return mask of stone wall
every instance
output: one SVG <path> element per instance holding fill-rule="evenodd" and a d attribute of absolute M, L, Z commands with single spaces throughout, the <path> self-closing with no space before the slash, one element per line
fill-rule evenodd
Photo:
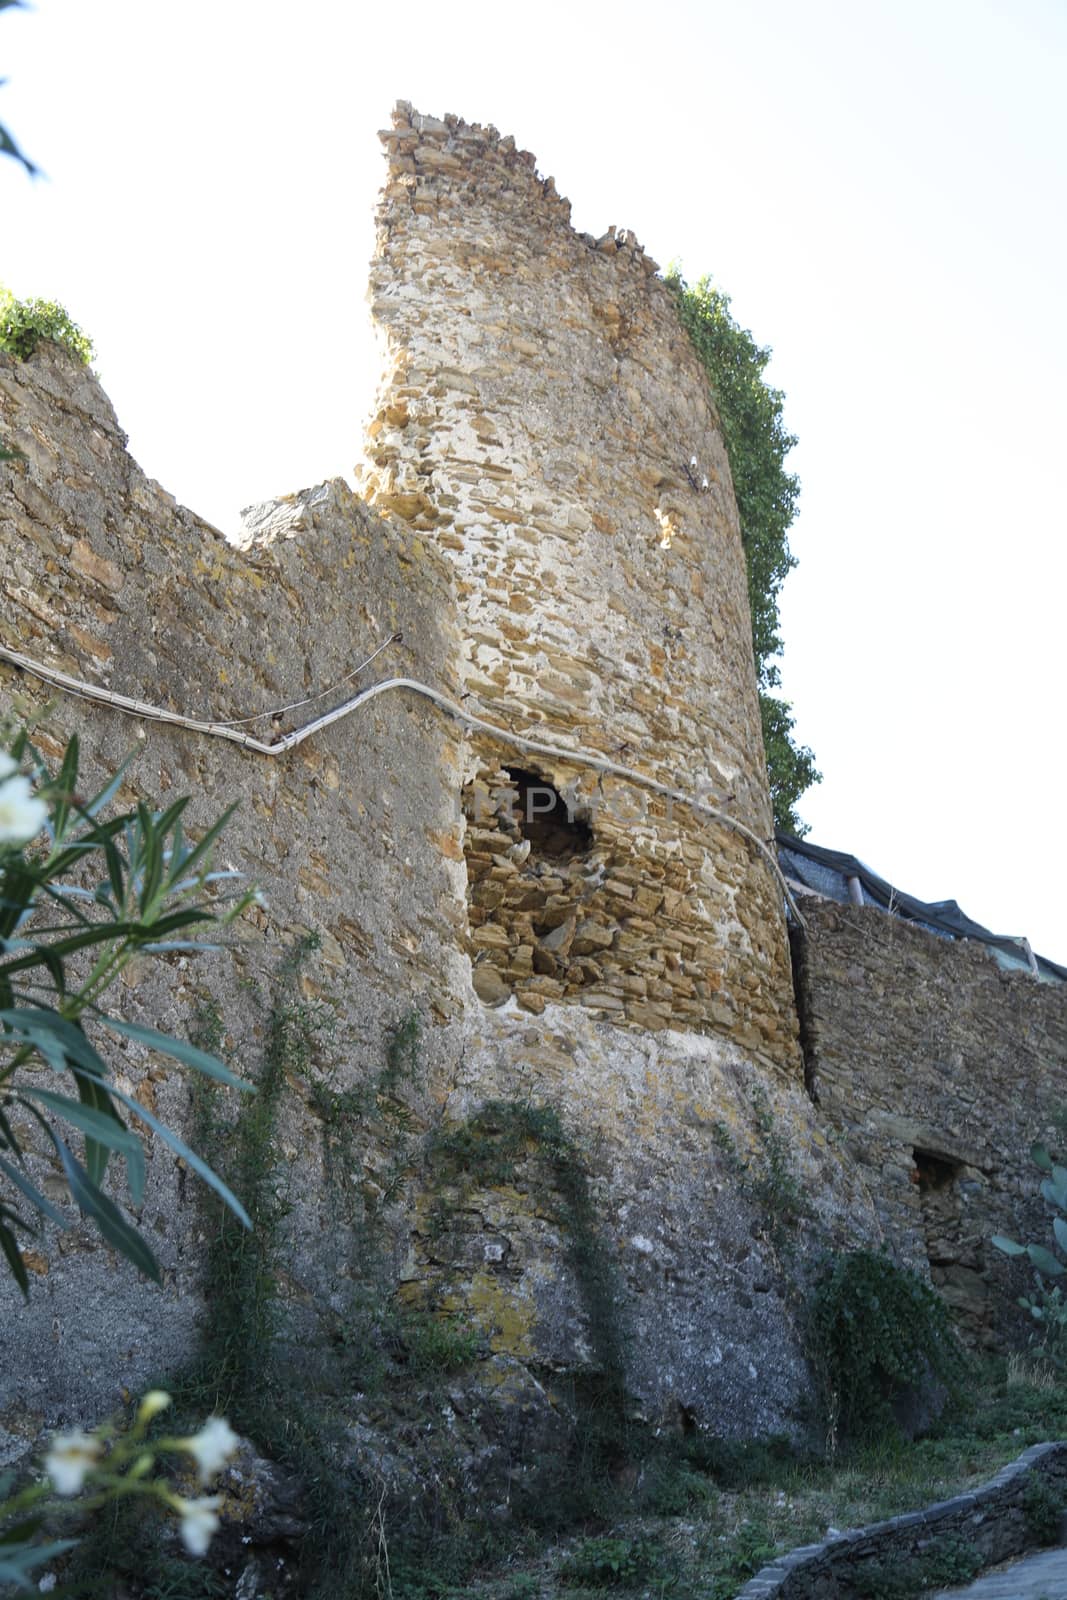
<path fill-rule="evenodd" d="M 485 1107 L 546 1109 L 557 1116 L 588 1180 L 598 1256 L 614 1285 L 614 1333 L 634 1403 L 648 1418 L 736 1434 L 801 1428 L 809 1387 L 802 1340 L 805 1255 L 878 1239 L 922 1265 L 984 1329 L 985 1236 L 1017 1225 L 1029 1142 L 1055 1105 L 1065 1056 L 1061 995 L 1000 974 L 982 953 L 940 943 L 879 915 L 815 906 L 800 971 L 815 1105 L 805 1090 L 780 889 L 764 859 L 739 832 L 563 758 L 525 753 L 400 690 L 277 758 L 71 698 L 0 665 L 4 709 L 42 714 L 35 737 L 50 757 L 78 730 L 91 783 L 136 748 L 123 798 L 191 795 L 194 827 L 239 801 L 223 855 L 261 884 L 266 901 L 228 955 L 132 971 L 115 1005 L 183 1035 L 213 1006 L 234 1064 L 256 1077 L 281 964 L 307 931 L 321 940 L 298 992 L 332 1020 L 332 1041 L 285 1083 L 273 1178 L 286 1206 L 279 1277 L 289 1333 L 307 1351 L 332 1338 L 361 1294 L 459 1312 L 483 1342 L 475 1383 L 562 1414 L 565 1380 L 604 1364 L 543 1149 L 529 1139 L 508 1170 L 457 1186 L 439 1156 L 447 1138 L 473 1137 Z M 506 138 L 400 109 L 392 132 L 372 295 L 391 363 L 371 432 L 368 506 L 337 482 L 256 509 L 237 549 L 143 477 L 94 378 L 50 346 L 22 365 L 0 357 L 0 431 L 23 455 L 0 469 L 0 637 L 6 645 L 89 682 L 203 719 L 251 718 L 267 739 L 378 677 L 413 677 L 509 730 L 607 758 L 713 802 L 766 838 L 770 828 L 737 516 L 716 416 L 665 286 L 629 235 L 578 236 L 555 189 Z M 44 1423 L 108 1412 L 122 1391 L 175 1368 L 195 1347 L 205 1243 L 193 1184 L 156 1146 L 142 1222 L 166 1272 L 163 1294 L 140 1282 L 83 1228 L 26 1242 L 35 1291 L 21 1317 L 26 1356 L 0 1379 L 0 1454 L 13 1455 Z M 376 1082 L 390 1030 L 414 1009 L 424 1025 L 417 1075 L 402 1092 L 403 1156 L 361 1123 L 330 1133 L 321 1106 Z M 188 1123 L 188 1084 L 129 1046 L 119 1068 L 169 1121 Z M 370 1275 L 355 1220 L 339 1216 L 334 1178 L 342 1154 L 350 1191 L 391 1203 Z M 775 1214 L 786 1178 L 803 1194 L 804 1216 Z M 358 664 L 398 632 L 366 676 L 347 681 Z"/>
<path fill-rule="evenodd" d="M 137 750 L 124 794 L 159 801 L 189 791 L 194 827 L 237 800 L 223 855 L 260 884 L 267 904 L 226 957 L 144 967 L 114 996 L 116 1007 L 186 1035 L 206 1006 L 222 1014 L 226 1053 L 255 1078 L 280 964 L 307 930 L 323 941 L 302 979 L 302 999 L 329 1010 L 334 1042 L 285 1086 L 275 1180 L 290 1209 L 280 1246 L 287 1327 L 310 1348 L 328 1338 L 358 1291 L 456 1310 L 485 1338 L 484 1386 L 543 1392 L 544 1377 L 596 1371 L 586 1288 L 577 1278 L 533 1147 L 512 1177 L 467 1196 L 443 1270 L 434 1129 L 462 1129 L 486 1102 L 552 1107 L 579 1153 L 596 1207 L 596 1245 L 617 1289 L 616 1332 L 636 1401 L 648 1413 L 738 1432 L 799 1427 L 808 1377 L 773 1222 L 753 1188 L 737 1181 L 743 1161 L 758 1175 L 765 1160 L 761 1095 L 830 1235 L 844 1242 L 864 1201 L 820 1132 L 798 1077 L 769 1073 L 732 1036 L 612 1022 L 600 1010 L 527 994 L 484 1007 L 471 984 L 460 788 L 470 766 L 456 723 L 415 697 L 387 696 L 278 759 L 59 694 L 4 665 L 4 707 L 43 712 L 35 738 L 53 759 L 75 729 L 85 749 L 87 785 Z M 455 605 L 450 554 L 401 522 L 377 517 L 338 483 L 259 508 L 248 517 L 244 549 L 235 549 L 141 475 L 96 381 L 48 347 L 27 363 L 0 362 L 0 427 L 25 458 L 6 468 L 0 510 L 2 642 L 84 680 L 182 712 L 224 719 L 271 711 L 338 683 L 395 630 L 404 636 L 375 663 L 373 675 L 407 674 L 455 695 L 465 620 Z M 10 1455 L 45 1422 L 105 1413 L 123 1390 L 173 1370 L 195 1349 L 204 1242 L 195 1186 L 157 1145 L 142 1222 L 166 1272 L 162 1295 L 109 1255 L 86 1227 L 26 1241 L 35 1290 L 20 1319 L 27 1359 L 6 1368 L 0 1410 Z M 340 1219 L 326 1164 L 331 1142 L 316 1095 L 374 1081 L 391 1027 L 414 1007 L 425 1022 L 418 1082 L 403 1089 L 411 1131 L 399 1175 L 394 1153 L 364 1137 L 352 1183 L 369 1193 L 400 1186 L 374 1282 L 365 1282 L 357 1232 Z M 130 1047 L 120 1065 L 133 1088 L 180 1128 L 188 1125 L 188 1084 Z M 618 982 L 638 973 L 652 940 L 631 931 L 616 955 Z M 628 867 L 610 892 L 648 914 L 644 870 Z M 349 693 L 252 725 L 266 737 Z M 573 961 L 597 944 L 575 923 Z M 561 882 L 579 856 L 561 859 Z"/>
<path fill-rule="evenodd" d="M 448 552 L 455 566 L 464 633 L 462 673 L 468 700 L 492 721 L 593 751 L 719 805 L 768 839 L 771 823 L 752 655 L 745 566 L 726 454 L 706 380 L 679 322 L 671 293 L 631 234 L 613 228 L 600 240 L 574 232 L 569 205 L 526 153 L 494 130 L 420 115 L 402 102 L 384 139 L 388 160 L 371 281 L 372 308 L 386 345 L 387 370 L 370 433 L 365 484 L 372 499 Z M 800 1072 L 781 896 L 769 867 L 738 833 L 676 809 L 563 761 L 521 759 L 487 741 L 472 749 L 467 800 L 472 953 L 481 994 L 495 1002 L 511 991 L 531 1013 L 550 1001 L 574 1000 L 593 1015 L 643 1027 L 715 1031 L 791 1075 Z M 566 867 L 517 827 L 500 828 L 495 796 L 515 782 L 518 767 L 556 790 L 590 835 Z"/>
<path fill-rule="evenodd" d="M 923 1580 L 922 1566 L 942 1545 L 963 1545 L 979 1559 L 982 1567 L 993 1566 L 1024 1554 L 1035 1545 L 1027 1508 L 1027 1495 L 1040 1484 L 1052 1501 L 1061 1501 L 1067 1484 L 1067 1444 L 1061 1441 L 1035 1445 L 972 1492 L 862 1528 L 836 1534 L 817 1545 L 801 1547 L 771 1562 L 743 1587 L 736 1600 L 867 1600 L 876 1583 L 884 1590 L 886 1577 L 902 1579 L 913 1562 L 917 1584 Z M 1003 1574 L 1002 1596 L 1010 1596 L 1011 1572 Z M 1047 1576 L 1051 1584 L 1059 1574 L 1050 1570 Z"/>
<path fill-rule="evenodd" d="M 450 571 L 441 555 L 399 524 L 379 520 L 339 482 L 258 510 L 246 548 L 239 552 L 140 473 L 96 380 L 55 348 L 46 346 L 24 365 L 0 355 L 0 432 L 25 458 L 0 468 L 0 636 L 5 644 L 88 681 L 192 715 L 246 718 L 336 685 L 395 630 L 404 636 L 382 659 L 390 670 L 451 687 L 457 650 Z M 220 854 L 261 886 L 267 906 L 252 913 L 227 955 L 147 962 L 111 995 L 115 1008 L 186 1037 L 205 1006 L 221 1012 L 224 1047 L 239 1071 L 257 1077 L 279 964 L 309 930 L 322 940 L 303 978 L 303 999 L 327 1006 L 336 1023 L 330 1082 L 339 1092 L 379 1070 L 389 1030 L 414 1007 L 425 1019 L 424 1077 L 412 1106 L 424 1125 L 450 1084 L 461 1030 L 448 1031 L 470 994 L 465 957 L 457 729 L 423 701 L 384 698 L 278 759 L 60 695 L 0 663 L 0 708 L 41 714 L 35 742 L 53 760 L 73 730 L 81 735 L 86 789 L 134 752 L 122 798 L 160 803 L 190 793 L 189 828 L 202 827 L 236 801 Z M 2 1281 L 3 1318 L 18 1320 L 20 1358 L 5 1357 L 0 1389 L 0 1457 L 47 1421 L 105 1415 L 125 1389 L 179 1366 L 194 1347 L 205 1239 L 195 1182 L 156 1140 L 141 1223 L 165 1273 L 163 1291 L 143 1282 L 86 1227 L 25 1240 L 33 1282 L 28 1306 Z M 291 1308 L 341 1306 L 356 1264 L 343 1253 L 322 1172 L 323 1125 L 311 1108 L 312 1081 L 288 1085 L 279 1132 L 277 1183 L 287 1202 L 285 1294 Z M 126 1084 L 178 1127 L 188 1126 L 188 1080 L 131 1045 L 111 1052 Z M 350 693 L 353 685 L 311 708 L 319 711 Z M 306 708 L 280 720 L 286 728 L 309 714 Z M 270 717 L 253 726 L 270 739 Z"/>
<path fill-rule="evenodd" d="M 878 910 L 803 900 L 808 929 L 802 944 L 798 996 L 804 1018 L 810 1082 L 824 1126 L 840 1139 L 842 1150 L 870 1193 L 886 1239 L 903 1259 L 925 1271 L 977 1339 L 993 1339 L 1013 1296 L 1029 1283 L 1029 1268 L 1013 1267 L 988 1242 L 997 1231 L 1051 1243 L 1049 1219 L 1036 1193 L 1040 1175 L 1028 1156 L 1035 1139 L 1061 1145 L 1067 1074 L 1067 987 L 1001 969 L 985 945 L 941 939 Z"/>

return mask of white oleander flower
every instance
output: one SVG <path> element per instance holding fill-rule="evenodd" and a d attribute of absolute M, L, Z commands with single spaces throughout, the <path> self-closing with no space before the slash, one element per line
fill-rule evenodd
<path fill-rule="evenodd" d="M 102 1446 L 98 1439 L 78 1429 L 68 1433 L 55 1435 L 45 1459 L 45 1469 L 57 1494 L 66 1497 L 73 1496 L 79 1493 L 87 1476 L 101 1456 Z"/>
<path fill-rule="evenodd" d="M 179 1500 L 177 1504 L 181 1520 L 180 1531 L 183 1542 L 188 1552 L 195 1557 L 203 1556 L 207 1551 L 212 1538 L 220 1524 L 218 1510 L 222 1499 L 221 1494 L 190 1499 Z"/>
<path fill-rule="evenodd" d="M 8 777 L 0 783 L 0 844 L 24 844 L 33 838 L 45 824 L 48 814 L 46 804 L 33 794 L 30 780 L 22 775 Z"/>
<path fill-rule="evenodd" d="M 240 1444 L 240 1439 L 226 1419 L 219 1417 L 210 1417 L 198 1434 L 181 1441 L 181 1448 L 193 1455 L 197 1463 L 201 1483 L 205 1484 L 213 1478 L 236 1452 Z"/>
<path fill-rule="evenodd" d="M 138 1409 L 138 1420 L 145 1424 L 172 1404 L 171 1396 L 162 1390 L 153 1390 L 146 1393 L 141 1400 Z"/>
<path fill-rule="evenodd" d="M 18 771 L 18 764 L 8 752 L 0 750 L 0 781 L 5 780 Z"/>

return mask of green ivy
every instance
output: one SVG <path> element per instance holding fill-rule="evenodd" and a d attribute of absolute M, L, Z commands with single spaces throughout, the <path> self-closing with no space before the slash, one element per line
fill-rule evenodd
<path fill-rule="evenodd" d="M 20 301 L 7 289 L 0 286 L 0 349 L 19 360 L 25 360 L 32 356 L 43 339 L 58 344 L 84 365 L 89 366 L 95 355 L 92 341 L 57 302 L 33 298 Z"/>
<path fill-rule="evenodd" d="M 958 1399 L 971 1370 L 970 1360 L 956 1336 L 943 1300 L 912 1271 L 899 1268 L 884 1254 L 860 1250 L 835 1257 L 814 1290 L 810 1324 L 812 1356 L 825 1395 L 831 1448 L 839 1432 L 853 1439 L 892 1433 L 895 1429 L 894 1403 L 908 1392 L 934 1382 Z"/>
<path fill-rule="evenodd" d="M 796 563 L 789 546 L 788 531 L 797 514 L 799 479 L 785 470 L 785 459 L 797 441 L 783 422 L 783 393 L 767 384 L 763 375 L 772 351 L 755 343 L 750 332 L 740 327 L 730 312 L 730 299 L 705 275 L 691 288 L 673 265 L 666 280 L 676 293 L 680 319 L 707 374 L 720 417 L 737 502 L 747 566 L 753 638 L 765 748 L 776 826 L 800 836 L 808 831 L 796 814 L 796 801 L 812 785 L 821 781 L 811 749 L 794 743 L 791 706 L 770 692 L 781 683 L 776 658 L 782 653 L 778 599 L 785 578 Z"/>

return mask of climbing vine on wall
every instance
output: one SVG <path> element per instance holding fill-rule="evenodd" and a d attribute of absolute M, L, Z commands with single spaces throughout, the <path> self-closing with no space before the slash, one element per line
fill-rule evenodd
<path fill-rule="evenodd" d="M 749 332 L 738 325 L 730 311 L 730 299 L 705 276 L 691 288 L 673 265 L 667 279 L 676 292 L 680 317 L 708 376 L 720 416 L 734 485 L 747 564 L 753 636 L 764 741 L 776 826 L 799 836 L 807 832 L 794 809 L 801 795 L 820 778 L 810 748 L 796 744 L 791 706 L 771 692 L 781 681 L 776 659 L 782 652 L 778 606 L 780 587 L 795 563 L 787 537 L 797 512 L 799 480 L 785 469 L 785 460 L 796 439 L 785 427 L 782 392 L 768 385 L 763 375 L 772 351 L 756 344 Z"/>

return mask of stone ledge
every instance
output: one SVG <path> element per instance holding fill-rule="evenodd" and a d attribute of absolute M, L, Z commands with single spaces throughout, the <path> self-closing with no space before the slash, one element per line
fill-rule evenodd
<path fill-rule="evenodd" d="M 834 1535 L 817 1545 L 804 1545 L 778 1557 L 758 1573 L 738 1592 L 737 1600 L 862 1600 L 860 1566 L 873 1559 L 921 1555 L 933 1536 L 941 1538 L 950 1533 L 967 1538 L 982 1551 L 984 1566 L 991 1566 L 1032 1549 L 1022 1505 L 1026 1482 L 1036 1474 L 1067 1491 L 1067 1440 L 1033 1445 L 984 1485 L 959 1496 L 861 1528 Z"/>

